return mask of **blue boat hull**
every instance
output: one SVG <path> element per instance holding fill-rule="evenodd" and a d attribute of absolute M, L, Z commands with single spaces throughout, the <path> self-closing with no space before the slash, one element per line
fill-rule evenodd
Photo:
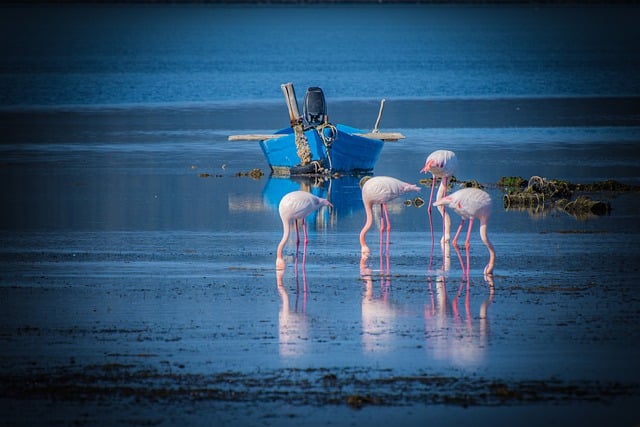
<path fill-rule="evenodd" d="M 373 171 L 381 151 L 384 145 L 383 141 L 359 136 L 355 133 L 364 133 L 361 130 L 344 125 L 338 124 L 335 128 L 331 143 L 327 146 L 316 129 L 312 128 L 304 132 L 308 142 L 312 157 L 312 161 L 319 161 L 329 172 L 354 173 L 364 173 Z M 260 145 L 267 160 L 274 174 L 295 174 L 291 171 L 300 170 L 300 160 L 297 154 L 293 128 L 286 128 L 275 132 L 286 136 L 260 141 Z"/>

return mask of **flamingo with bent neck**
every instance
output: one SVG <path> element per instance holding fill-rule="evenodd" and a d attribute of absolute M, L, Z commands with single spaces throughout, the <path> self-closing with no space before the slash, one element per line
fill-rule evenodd
<path fill-rule="evenodd" d="M 388 246 L 391 226 L 387 208 L 387 203 L 405 193 L 412 191 L 420 191 L 420 188 L 413 184 L 407 183 L 395 178 L 387 176 L 378 176 L 367 179 L 362 186 L 362 198 L 366 215 L 366 221 L 360 233 L 361 255 L 368 255 L 370 250 L 366 243 L 365 238 L 366 234 L 371 227 L 373 222 L 373 216 L 372 209 L 374 204 L 380 204 L 380 223 L 381 243 L 382 241 L 382 234 L 385 229 L 385 223 L 386 221 L 387 243 Z"/>
<path fill-rule="evenodd" d="M 301 220 L 304 234 L 304 247 L 303 264 L 306 257 L 306 248 L 308 240 L 307 228 L 305 220 L 310 214 L 324 206 L 328 206 L 332 207 L 332 205 L 328 200 L 316 196 L 308 192 L 302 191 L 294 191 L 285 195 L 280 202 L 279 207 L 279 212 L 283 225 L 283 236 L 277 248 L 276 269 L 280 270 L 285 268 L 285 262 L 283 256 L 283 249 L 289 237 L 291 223 L 295 223 L 296 233 L 296 245 L 299 245 L 299 237 L 298 220 Z"/>

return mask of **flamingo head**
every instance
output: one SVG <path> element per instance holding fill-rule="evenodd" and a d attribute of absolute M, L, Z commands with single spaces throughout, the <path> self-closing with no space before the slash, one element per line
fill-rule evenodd
<path fill-rule="evenodd" d="M 366 175 L 360 179 L 359 184 L 360 188 L 362 188 L 367 181 L 372 178 L 372 176 Z"/>
<path fill-rule="evenodd" d="M 432 159 L 428 159 L 425 164 L 423 168 L 419 171 L 422 173 L 426 173 L 425 174 L 429 172 L 434 162 Z"/>
<path fill-rule="evenodd" d="M 443 205 L 446 206 L 450 206 L 453 200 L 450 196 L 446 196 L 439 199 L 435 202 L 434 201 L 433 206 L 439 206 Z"/>

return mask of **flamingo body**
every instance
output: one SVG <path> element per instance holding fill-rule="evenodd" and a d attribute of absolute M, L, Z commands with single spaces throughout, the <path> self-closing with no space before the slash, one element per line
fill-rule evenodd
<path fill-rule="evenodd" d="M 458 163 L 457 158 L 454 152 L 449 150 L 436 150 L 429 155 L 426 160 L 425 165 L 421 171 L 422 173 L 426 173 L 430 172 L 433 176 L 438 178 L 451 177 L 456 171 Z"/>
<path fill-rule="evenodd" d="M 388 216 L 388 212 L 386 207 L 387 203 L 405 193 L 412 191 L 420 191 L 420 188 L 413 184 L 407 183 L 395 178 L 386 176 L 379 176 L 368 179 L 362 186 L 362 198 L 366 215 L 366 221 L 361 231 L 360 236 L 361 250 L 362 254 L 369 254 L 370 250 L 365 241 L 365 237 L 372 224 L 373 220 L 372 208 L 375 203 L 381 205 L 381 218 L 384 213 L 387 224 L 387 233 L 389 233 L 390 227 Z"/>
<path fill-rule="evenodd" d="M 491 214 L 491 197 L 485 191 L 475 188 L 464 188 L 438 200 L 432 205 L 437 206 L 447 206 L 456 212 L 462 219 L 461 223 L 454 237 L 453 242 L 454 246 L 457 247 L 457 240 L 465 220 L 469 219 L 469 226 L 465 243 L 468 251 L 469 246 L 470 234 L 474 219 L 480 220 L 480 235 L 483 242 L 489 251 L 490 257 L 489 262 L 484 270 L 484 274 L 492 274 L 495 261 L 495 252 L 493 247 L 487 236 L 487 228 L 488 220 Z"/>
<path fill-rule="evenodd" d="M 475 188 L 463 188 L 435 202 L 434 206 L 446 205 L 459 215 L 464 219 L 477 218 L 488 218 L 491 213 L 491 199 L 488 193 L 482 190 Z"/>
<path fill-rule="evenodd" d="M 432 174 L 432 180 L 429 200 L 427 207 L 429 217 L 432 240 L 432 248 L 434 243 L 433 228 L 431 213 L 431 205 L 436 181 L 439 177 L 441 181 L 436 197 L 437 200 L 446 195 L 448 181 L 457 169 L 458 161 L 455 152 L 448 150 L 436 150 L 427 157 L 424 167 L 419 172 Z M 443 206 L 440 210 L 443 220 L 443 242 L 449 241 L 450 219 Z"/>
<path fill-rule="evenodd" d="M 302 224 L 305 238 L 305 246 L 307 241 L 307 236 L 305 220 L 309 215 L 323 206 L 332 206 L 328 200 L 316 196 L 310 193 L 303 191 L 294 191 L 285 195 L 280 202 L 279 207 L 279 212 L 283 225 L 283 236 L 278 246 L 277 250 L 276 269 L 284 269 L 285 264 L 282 253 L 289 236 L 291 223 L 296 222 L 296 233 L 298 233 L 297 220 L 302 220 Z"/>

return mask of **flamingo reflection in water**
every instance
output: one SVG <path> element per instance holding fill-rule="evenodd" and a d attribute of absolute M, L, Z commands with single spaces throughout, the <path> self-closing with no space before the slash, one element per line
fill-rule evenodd
<path fill-rule="evenodd" d="M 280 270 L 285 268 L 285 262 L 283 256 L 283 250 L 289 238 L 291 224 L 294 222 L 296 231 L 296 257 L 298 252 L 300 240 L 299 235 L 299 227 L 298 223 L 300 220 L 303 230 L 304 237 L 303 248 L 303 267 L 306 262 L 306 250 L 308 242 L 306 219 L 312 213 L 324 206 L 333 206 L 328 200 L 316 196 L 306 191 L 292 191 L 284 196 L 279 204 L 279 212 L 283 226 L 283 236 L 277 248 L 276 269 Z"/>
<path fill-rule="evenodd" d="M 297 267 L 298 263 L 296 258 L 295 280 L 296 284 L 294 307 L 292 309 L 289 294 L 283 281 L 285 269 L 276 270 L 277 288 L 282 302 L 278 317 L 279 345 L 280 355 L 286 357 L 293 357 L 302 355 L 307 351 L 306 346 L 309 336 L 306 314 L 307 293 L 306 272 L 303 264 L 301 271 Z M 301 305 L 300 302 L 299 270 L 302 274 L 303 288 Z"/>
<path fill-rule="evenodd" d="M 364 350 L 372 352 L 387 351 L 391 349 L 388 342 L 391 338 L 394 332 L 393 326 L 395 317 L 397 316 L 396 307 L 389 299 L 390 285 L 390 276 L 388 270 L 381 268 L 379 275 L 379 290 L 377 293 L 374 288 L 374 275 L 368 264 L 368 256 L 362 255 L 360 262 L 360 275 L 365 285 L 365 290 L 362 300 L 362 337 Z M 388 265 L 388 253 L 386 256 Z"/>
<path fill-rule="evenodd" d="M 463 272 L 461 281 L 454 298 L 449 302 L 446 283 L 446 276 L 450 266 L 448 245 L 443 245 L 443 267 L 436 279 L 434 295 L 430 276 L 429 281 L 430 304 L 425 305 L 425 335 L 427 339 L 426 347 L 436 359 L 450 361 L 461 366 L 483 362 L 489 336 L 488 309 L 494 298 L 494 284 L 491 276 L 484 276 L 488 286 L 488 296 L 480 304 L 477 318 L 472 315 L 471 289 L 469 275 L 465 272 L 469 269 L 464 263 L 459 248 L 454 246 L 459 261 Z M 464 292 L 464 309 L 460 309 L 460 301 Z"/>

